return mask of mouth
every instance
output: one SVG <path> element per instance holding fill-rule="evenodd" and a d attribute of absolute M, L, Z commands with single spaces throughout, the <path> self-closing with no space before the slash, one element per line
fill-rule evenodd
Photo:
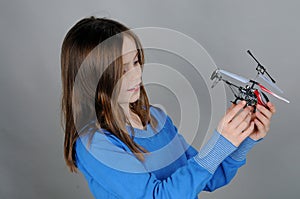
<path fill-rule="evenodd" d="M 140 87 L 142 84 L 142 82 L 141 82 L 137 84 L 133 87 L 127 90 L 130 91 L 137 91 Z"/>

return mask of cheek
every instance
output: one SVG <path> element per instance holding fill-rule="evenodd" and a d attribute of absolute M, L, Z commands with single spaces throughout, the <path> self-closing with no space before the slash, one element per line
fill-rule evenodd
<path fill-rule="evenodd" d="M 124 78 L 121 85 L 119 93 L 119 98 L 123 98 L 129 95 L 129 92 L 127 91 L 129 84 L 128 86 L 128 81 Z"/>
<path fill-rule="evenodd" d="M 126 95 L 125 91 L 120 91 L 119 95 L 118 99 L 119 97 L 119 101 L 120 100 L 124 99 Z"/>
<path fill-rule="evenodd" d="M 125 102 L 128 97 L 128 93 L 124 90 L 120 90 L 118 97 L 118 102 L 122 103 Z"/>
<path fill-rule="evenodd" d="M 134 67 L 129 70 L 124 74 L 123 75 L 122 77 L 124 78 L 124 81 L 130 82 L 131 80 L 135 80 L 142 75 L 142 73 L 141 66 L 136 66 Z"/>
<path fill-rule="evenodd" d="M 128 82 L 128 77 L 125 76 L 127 75 L 124 75 L 121 81 L 121 85 L 120 92 L 126 92 L 126 90 L 128 89 L 129 83 L 128 85 L 129 80 Z"/>

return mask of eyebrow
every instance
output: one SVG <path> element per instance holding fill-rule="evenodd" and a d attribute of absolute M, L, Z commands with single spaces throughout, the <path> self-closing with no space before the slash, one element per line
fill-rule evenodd
<path fill-rule="evenodd" d="M 137 57 L 138 53 L 138 50 L 136 54 L 133 59 L 133 60 Z M 125 63 L 122 65 L 126 66 L 130 63 Z"/>

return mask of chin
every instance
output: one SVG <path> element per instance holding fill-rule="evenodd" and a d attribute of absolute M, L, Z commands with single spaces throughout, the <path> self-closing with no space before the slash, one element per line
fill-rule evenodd
<path fill-rule="evenodd" d="M 129 102 L 131 103 L 135 102 L 139 99 L 140 95 L 139 93 L 133 96 L 132 97 Z"/>
<path fill-rule="evenodd" d="M 129 103 L 133 103 L 137 101 L 139 98 L 134 98 L 130 100 Z"/>

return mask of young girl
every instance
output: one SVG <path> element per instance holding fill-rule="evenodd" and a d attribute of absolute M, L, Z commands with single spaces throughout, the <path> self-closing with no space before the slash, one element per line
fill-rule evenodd
<path fill-rule="evenodd" d="M 64 154 L 66 162 L 72 173 L 79 169 L 85 177 L 95 198 L 177 198 L 194 199 L 202 191 L 212 191 L 229 183 L 235 175 L 237 171 L 245 162 L 247 152 L 268 133 L 270 125 L 270 120 L 275 111 L 274 105 L 269 102 L 267 108 L 257 105 L 257 112 L 253 113 L 251 107 L 245 107 L 244 101 L 230 107 L 215 130 L 213 136 L 199 152 L 187 143 L 177 130 L 169 116 L 160 108 L 150 105 L 142 80 L 142 75 L 144 64 L 144 54 L 141 43 L 136 35 L 125 26 L 111 19 L 90 17 L 83 19 L 73 26 L 67 34 L 63 42 L 61 54 L 62 100 L 62 111 L 65 134 L 64 147 Z"/>

